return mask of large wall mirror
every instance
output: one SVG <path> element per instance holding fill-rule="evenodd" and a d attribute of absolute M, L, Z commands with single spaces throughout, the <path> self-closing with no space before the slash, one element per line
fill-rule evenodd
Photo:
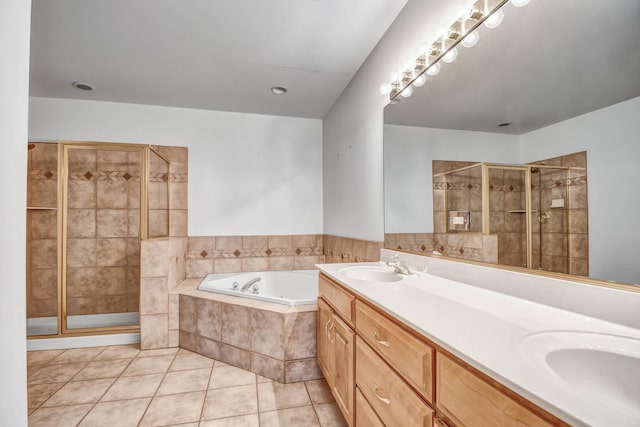
<path fill-rule="evenodd" d="M 386 106 L 384 113 L 385 247 L 426 253 L 446 247 L 462 249 L 458 257 L 500 263 L 501 259 L 488 257 L 486 250 L 492 247 L 491 234 L 483 233 L 477 222 L 490 220 L 471 216 L 482 210 L 480 194 L 469 200 L 469 207 L 450 209 L 454 197 L 439 191 L 447 188 L 468 189 L 469 194 L 481 193 L 482 176 L 500 186 L 509 178 L 522 184 L 509 184 L 512 190 L 539 180 L 538 186 L 566 186 L 565 193 L 551 192 L 539 211 L 529 205 L 531 225 L 550 220 L 565 208 L 564 223 L 552 223 L 556 230 L 570 231 L 552 243 L 538 246 L 537 258 L 554 255 L 559 246 L 571 248 L 573 255 L 563 255 L 567 273 L 621 283 L 640 284 L 640 105 L 640 2 L 636 0 L 573 0 L 553 1 L 533 0 L 525 7 L 504 6 L 505 20 L 497 29 L 480 28 L 480 43 L 469 49 L 460 46 L 457 61 L 446 65 L 422 87 L 414 89 L 412 96 Z M 504 208 L 505 229 L 521 227 L 525 217 L 516 209 Z M 531 268 L 552 271 L 562 271 L 533 262 Z M 460 228 L 453 230 L 442 225 L 453 220 Z M 442 178 L 447 167 L 460 173 Z M 586 165 L 571 163 L 586 156 Z M 574 234 L 578 221 L 585 228 Z M 465 229 L 467 219 L 476 227 Z M 452 236 L 444 243 L 442 233 Z M 543 168 L 558 165 L 557 171 Z"/>

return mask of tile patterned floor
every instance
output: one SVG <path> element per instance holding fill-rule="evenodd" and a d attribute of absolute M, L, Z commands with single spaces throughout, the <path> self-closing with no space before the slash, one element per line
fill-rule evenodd
<path fill-rule="evenodd" d="M 239 368 L 178 348 L 140 351 L 138 345 L 127 345 L 28 352 L 28 387 L 29 427 L 101 426 L 117 427 L 140 426 L 229 427 L 346 427 L 345 423 L 324 380 L 284 384 L 278 383 Z"/>

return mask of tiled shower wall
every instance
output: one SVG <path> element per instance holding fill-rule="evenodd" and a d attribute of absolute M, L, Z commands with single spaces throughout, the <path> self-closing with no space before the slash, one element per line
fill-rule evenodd
<path fill-rule="evenodd" d="M 123 151 L 69 149 L 68 164 L 67 225 L 67 315 L 76 315 L 110 313 L 137 312 L 139 304 L 139 275 L 140 179 L 140 153 Z"/>
<path fill-rule="evenodd" d="M 27 238 L 28 242 L 27 285 L 27 318 L 57 316 L 57 177 L 58 173 L 57 164 L 57 144 L 35 143 L 29 143 L 27 187 Z M 43 209 L 31 209 L 35 207 Z"/>
<path fill-rule="evenodd" d="M 572 154 L 543 160 L 534 163 L 549 166 L 557 166 L 570 167 L 568 173 L 560 173 L 555 170 L 542 175 L 542 181 L 539 193 L 540 205 L 549 216 L 549 221 L 541 227 L 537 221 L 532 221 L 533 241 L 533 251 L 532 255 L 534 268 L 541 267 L 546 270 L 585 276 L 589 276 L 588 247 L 588 210 L 587 187 L 587 155 L 585 151 Z M 553 199 L 565 199 L 565 208 L 550 208 Z M 538 203 L 538 199 L 533 199 L 534 206 Z"/>
<path fill-rule="evenodd" d="M 69 315 L 139 311 L 140 275 L 140 252 L 138 240 L 140 213 L 140 195 L 139 154 L 134 152 L 99 150 L 71 150 L 69 154 L 67 285 L 67 311 Z M 58 144 L 29 143 L 28 202 L 28 260 L 27 317 L 57 316 L 57 206 Z M 166 189 L 164 198 L 170 202 L 169 210 L 165 216 L 171 222 L 165 226 L 172 236 L 184 236 L 186 246 L 187 222 L 187 147 L 154 147 L 171 161 L 171 173 L 160 173 L 155 176 L 157 183 Z M 32 207 L 50 208 L 36 210 Z"/>
<path fill-rule="evenodd" d="M 482 235 L 482 204 L 481 181 L 481 169 L 477 167 L 457 173 L 452 182 L 445 181 L 443 176 L 434 177 L 433 190 L 434 222 L 433 249 L 443 255 L 463 259 L 493 263 L 498 262 L 498 235 Z M 472 231 L 454 232 L 449 232 L 447 226 L 449 210 L 466 210 L 471 211 L 471 223 Z M 432 161 L 433 175 L 470 166 L 478 162 Z"/>

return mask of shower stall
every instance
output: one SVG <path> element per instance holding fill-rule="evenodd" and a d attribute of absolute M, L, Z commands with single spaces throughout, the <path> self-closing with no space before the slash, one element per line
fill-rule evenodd
<path fill-rule="evenodd" d="M 508 165 L 485 163 L 475 163 L 434 175 L 434 217 L 436 233 L 451 235 L 457 233 L 476 233 L 496 238 L 491 249 L 496 251 L 494 262 L 502 265 L 522 267 L 561 273 L 588 275 L 588 265 L 582 254 L 587 243 L 586 206 L 586 168 L 580 167 L 537 164 L 521 165 Z M 456 255 L 464 257 L 464 253 Z"/>
<path fill-rule="evenodd" d="M 27 336 L 49 337 L 118 332 L 130 332 L 139 330 L 140 259 L 140 240 L 169 236 L 169 184 L 170 162 L 151 146 L 130 144 L 75 142 L 41 143 L 33 142 L 28 144 L 27 227 Z"/>

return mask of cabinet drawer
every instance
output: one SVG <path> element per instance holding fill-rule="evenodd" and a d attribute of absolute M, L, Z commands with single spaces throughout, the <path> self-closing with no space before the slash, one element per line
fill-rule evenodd
<path fill-rule="evenodd" d="M 436 396 L 438 409 L 443 411 L 450 419 L 460 426 L 488 427 L 499 426 L 548 426 L 552 425 L 509 397 L 446 356 L 438 353 L 436 357 L 437 376 Z"/>
<path fill-rule="evenodd" d="M 356 337 L 356 384 L 384 424 L 388 426 L 409 426 L 432 427 L 433 412 L 409 386 L 359 337 Z"/>
<path fill-rule="evenodd" d="M 371 406 L 363 395 L 357 387 L 356 389 L 356 427 L 385 427 L 383 422 L 379 418 Z"/>
<path fill-rule="evenodd" d="M 353 308 L 355 297 L 347 291 L 323 275 L 319 274 L 319 293 L 336 311 L 350 326 L 353 326 L 354 319 Z"/>
<path fill-rule="evenodd" d="M 392 366 L 429 402 L 433 402 L 433 366 L 434 350 L 402 328 L 377 312 L 359 300 L 356 303 L 356 327 L 358 334 L 368 342 L 370 346 L 374 349 Z"/>

